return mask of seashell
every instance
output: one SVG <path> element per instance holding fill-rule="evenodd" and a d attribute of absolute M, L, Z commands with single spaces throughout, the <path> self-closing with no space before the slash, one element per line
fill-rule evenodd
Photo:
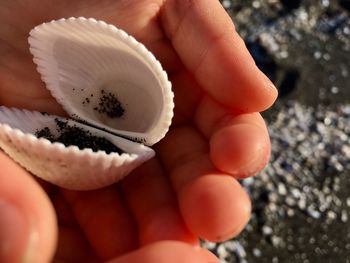
<path fill-rule="evenodd" d="M 30 32 L 29 43 L 38 70 L 47 88 L 69 115 L 69 119 L 22 109 L 0 107 L 0 148 L 21 165 L 40 178 L 67 189 L 82 190 L 96 189 L 115 183 L 141 164 L 153 157 L 155 153 L 150 147 L 164 137 L 169 128 L 173 115 L 173 93 L 166 73 L 151 52 L 125 32 L 102 21 L 83 18 L 71 18 L 53 21 L 37 26 Z M 82 145 L 66 145 L 61 142 L 61 138 L 84 144 Z"/>

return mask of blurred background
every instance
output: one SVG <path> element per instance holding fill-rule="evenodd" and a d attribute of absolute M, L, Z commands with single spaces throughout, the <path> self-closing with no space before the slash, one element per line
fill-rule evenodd
<path fill-rule="evenodd" d="M 268 124 L 271 137 L 272 153 L 270 165 L 256 177 L 242 180 L 242 184 L 251 195 L 253 207 L 253 214 L 247 227 L 237 238 L 218 244 L 208 242 L 203 245 L 218 255 L 223 262 L 260 262 L 301 262 L 305 263 L 322 262 L 350 262 L 350 93 L 350 0 L 221 0 L 222 4 L 234 21 L 237 29 L 245 41 L 257 64 L 278 87 L 280 96 L 274 107 L 263 114 Z"/>

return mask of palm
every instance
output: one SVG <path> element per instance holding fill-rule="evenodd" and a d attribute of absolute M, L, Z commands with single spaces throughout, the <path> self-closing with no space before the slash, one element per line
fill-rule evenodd
<path fill-rule="evenodd" d="M 175 117 L 169 134 L 156 147 L 157 157 L 138 169 L 119 184 L 102 190 L 87 192 L 75 192 L 50 188 L 48 192 L 56 208 L 60 231 L 60 239 L 57 256 L 66 259 L 74 259 L 73 252 L 79 258 L 93 254 L 99 258 L 108 259 L 122 254 L 145 244 L 159 240 L 174 239 L 196 244 L 197 236 L 215 240 L 224 239 L 240 230 L 249 211 L 249 205 L 247 199 L 233 178 L 217 170 L 239 176 L 253 173 L 242 165 L 246 160 L 245 155 L 238 156 L 241 152 L 228 156 L 237 159 L 228 165 L 224 157 L 215 155 L 215 142 L 220 143 L 220 138 L 213 136 L 221 129 L 236 123 L 241 124 L 254 123 L 264 134 L 257 140 L 267 142 L 265 128 L 258 115 L 254 114 L 237 115 L 238 112 L 255 110 L 254 103 L 248 102 L 243 110 L 237 98 L 237 103 L 227 110 L 214 100 L 227 104 L 226 95 L 213 96 L 211 87 L 202 87 L 209 69 L 201 64 L 210 60 L 210 45 L 215 45 L 215 40 L 203 47 L 199 58 L 186 60 L 183 56 L 189 54 L 189 44 L 183 42 L 187 36 L 180 36 L 184 29 L 181 20 L 176 27 L 171 22 L 171 15 L 160 15 L 163 0 L 99 1 L 73 1 L 67 0 L 58 2 L 51 0 L 40 1 L 28 0 L 25 1 L 7 1 L 0 8 L 0 34 L 3 38 L 0 44 L 0 53 L 3 58 L 0 62 L 0 105 L 50 112 L 56 114 L 64 114 L 62 109 L 45 88 L 32 62 L 27 43 L 27 35 L 31 28 L 43 22 L 64 17 L 78 16 L 91 17 L 116 25 L 134 36 L 151 50 L 167 70 L 175 92 Z M 221 213 L 225 206 L 213 204 L 213 199 L 223 197 L 236 203 L 230 205 L 240 211 L 227 219 L 228 230 L 224 230 L 224 226 L 217 226 L 221 216 L 207 222 L 200 222 L 207 212 Z M 271 102 L 262 99 L 255 102 L 256 108 L 263 108 Z M 226 193 L 228 184 L 235 193 Z M 221 196 L 213 192 L 210 187 L 221 192 Z M 12 14 L 7 10 L 16 10 L 17 16 Z M 267 160 L 263 160 L 257 166 L 261 167 Z M 65 244 L 73 246 L 69 250 Z M 251 100 L 256 99 L 253 93 Z"/>

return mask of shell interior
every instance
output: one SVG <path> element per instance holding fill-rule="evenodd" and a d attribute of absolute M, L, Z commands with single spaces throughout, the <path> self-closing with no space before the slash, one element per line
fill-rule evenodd
<path fill-rule="evenodd" d="M 40 25 L 32 30 L 29 38 L 30 48 L 43 80 L 55 98 L 73 118 L 81 119 L 94 125 L 117 134 L 148 145 L 152 145 L 164 137 L 170 125 L 173 114 L 173 95 L 167 75 L 153 55 L 140 43 L 123 31 L 103 22 L 92 19 L 78 18 L 70 18 Z"/>

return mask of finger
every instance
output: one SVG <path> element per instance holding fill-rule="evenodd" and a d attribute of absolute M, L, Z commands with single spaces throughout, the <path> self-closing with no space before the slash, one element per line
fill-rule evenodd
<path fill-rule="evenodd" d="M 140 244 L 144 245 L 158 241 L 165 240 L 176 240 L 198 245 L 198 239 L 190 233 L 183 221 L 177 206 L 175 195 L 168 180 L 164 177 L 163 172 L 157 160 L 153 159 L 145 164 L 123 180 L 122 183 L 124 196 L 139 226 L 140 240 Z"/>
<path fill-rule="evenodd" d="M 57 233 L 56 221 L 53 208 L 45 193 L 30 175 L 11 160 L 0 150 L 0 249 L 0 262 L 49 262 L 54 252 L 56 243 Z"/>
<path fill-rule="evenodd" d="M 66 227 L 60 227 L 59 231 L 59 235 L 57 248 L 54 259 L 55 261 L 70 262 L 97 262 L 97 260 L 85 238 L 77 229 Z"/>
<path fill-rule="evenodd" d="M 97 256 L 104 260 L 107 260 L 125 253 L 137 247 L 138 246 L 137 233 L 135 224 L 133 219 L 124 205 L 117 191 L 112 187 L 91 191 L 81 192 L 62 190 L 65 198 L 71 207 L 74 214 L 85 235 L 89 241 Z"/>
<path fill-rule="evenodd" d="M 189 72 L 185 71 L 181 71 L 181 72 L 170 75 L 170 78 L 175 95 L 174 98 L 174 103 L 176 106 L 174 109 L 174 117 L 172 121 L 172 126 L 177 126 L 185 123 L 192 119 L 198 105 L 202 96 L 203 92 L 193 77 Z"/>
<path fill-rule="evenodd" d="M 256 174 L 265 167 L 269 159 L 271 146 L 267 129 L 264 121 L 259 113 L 244 114 L 238 115 L 234 115 L 220 105 L 209 98 L 205 96 L 200 103 L 195 116 L 195 121 L 197 126 L 204 136 L 210 140 L 210 157 L 217 169 L 230 174 L 237 178 L 244 178 Z"/>
<path fill-rule="evenodd" d="M 155 263 L 153 262 L 162 263 L 176 263 L 180 262 L 187 263 L 212 263 L 219 262 L 217 258 L 199 248 L 195 248 L 189 245 L 183 243 L 171 241 L 165 241 L 152 244 L 142 248 L 136 251 L 119 258 L 110 261 L 110 263 Z"/>
<path fill-rule="evenodd" d="M 215 242 L 225 241 L 237 235 L 241 232 L 248 221 L 250 216 L 251 210 L 250 200 L 238 182 L 233 178 L 227 175 L 211 173 L 199 176 L 197 179 L 190 182 L 179 192 L 179 201 L 182 213 L 188 226 L 194 233 L 198 233 L 203 238 Z"/>
<path fill-rule="evenodd" d="M 64 198 L 62 192 L 57 191 L 59 192 L 56 192 L 52 199 L 53 204 L 57 215 L 58 224 L 61 226 L 73 227 L 77 227 L 78 223 L 69 205 L 65 199 Z"/>
<path fill-rule="evenodd" d="M 246 194 L 234 178 L 225 174 L 219 173 L 213 166 L 209 158 L 207 144 L 204 138 L 192 127 L 189 126 L 172 130 L 167 136 L 166 141 L 162 142 L 158 145 L 159 155 L 164 165 L 169 172 L 172 183 L 177 194 L 180 210 L 185 221 L 190 230 L 195 234 L 204 239 L 215 241 L 224 240 L 236 235 L 241 231 L 249 219 L 250 211 L 250 200 Z"/>
<path fill-rule="evenodd" d="M 277 96 L 277 91 L 273 84 L 268 79 L 256 66 L 243 41 L 237 33 L 230 18 L 218 1 L 198 0 L 168 0 L 165 4 L 162 15 L 162 22 L 165 30 L 180 58 L 186 67 L 195 75 L 198 82 L 210 96 L 219 102 L 232 108 L 236 108 L 245 112 L 250 112 L 261 111 L 269 107 L 275 100 Z"/>

